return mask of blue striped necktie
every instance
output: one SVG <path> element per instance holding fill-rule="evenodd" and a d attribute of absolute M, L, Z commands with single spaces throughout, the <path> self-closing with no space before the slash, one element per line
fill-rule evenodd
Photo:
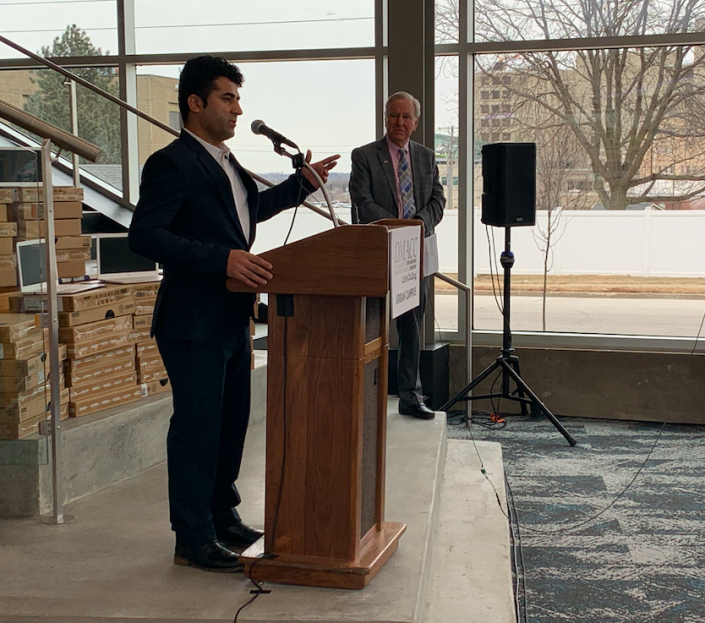
<path fill-rule="evenodd" d="M 406 156 L 406 150 L 403 148 L 399 148 L 399 161 L 398 172 L 400 187 L 403 218 L 406 219 L 411 218 L 415 211 L 415 205 L 413 193 L 411 174 Z"/>

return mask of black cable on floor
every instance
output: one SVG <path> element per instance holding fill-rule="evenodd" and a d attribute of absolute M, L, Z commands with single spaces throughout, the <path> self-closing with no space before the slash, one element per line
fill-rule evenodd
<path fill-rule="evenodd" d="M 604 514 L 608 510 L 628 491 L 648 462 L 660 438 L 665 427 L 665 421 L 661 426 L 654 442 L 646 457 L 632 479 L 622 491 L 605 507 L 599 512 L 576 524 L 554 530 L 544 530 L 521 524 L 517 524 L 518 527 L 534 532 L 544 534 L 557 534 L 569 532 L 583 526 Z M 497 490 L 487 475 L 476 445 L 475 448 L 481 463 L 481 472 L 493 488 L 500 509 L 504 516 L 509 520 L 509 516 L 502 506 Z M 505 477 L 508 495 L 513 495 L 508 479 Z M 471 437 L 474 445 L 474 438 Z"/>

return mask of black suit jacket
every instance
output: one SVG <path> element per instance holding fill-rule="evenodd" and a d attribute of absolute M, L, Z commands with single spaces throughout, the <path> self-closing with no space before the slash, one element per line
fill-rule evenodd
<path fill-rule="evenodd" d="M 163 265 L 165 274 L 157 297 L 151 333 L 164 340 L 196 340 L 231 334 L 247 322 L 252 311 L 254 295 L 228 292 L 225 285 L 228 255 L 232 249 L 249 250 L 255 237 L 256 223 L 269 219 L 284 209 L 298 205 L 314 188 L 299 174 L 293 175 L 283 183 L 260 193 L 254 181 L 232 156 L 233 162 L 246 188 L 251 225 L 247 238 L 242 230 L 236 212 L 230 181 L 222 168 L 200 143 L 183 131 L 181 136 L 165 148 L 154 153 L 145 163 L 140 189 L 140 196 L 129 231 L 129 243 L 132 250 Z"/>
<path fill-rule="evenodd" d="M 396 189 L 396 180 L 386 137 L 353 150 L 351 157 L 352 165 L 349 188 L 351 199 L 357 208 L 358 222 L 367 223 L 386 218 L 398 218 L 398 207 Z M 433 150 L 410 140 L 409 146 L 416 211 L 411 218 L 423 220 L 425 236 L 431 235 L 436 225 L 441 221 L 445 204 L 445 199 Z"/>

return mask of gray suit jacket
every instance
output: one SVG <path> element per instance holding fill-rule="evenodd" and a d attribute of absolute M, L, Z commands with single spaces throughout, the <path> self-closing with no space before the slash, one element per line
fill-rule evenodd
<path fill-rule="evenodd" d="M 385 218 L 398 218 L 398 208 L 396 192 L 396 180 L 386 137 L 353 150 L 349 190 L 352 202 L 357 206 L 359 222 L 366 223 Z M 438 170 L 433 151 L 411 140 L 409 146 L 416 211 L 412 218 L 423 220 L 426 236 L 432 234 L 436 225 L 441 221 L 445 204 L 445 200 Z"/>

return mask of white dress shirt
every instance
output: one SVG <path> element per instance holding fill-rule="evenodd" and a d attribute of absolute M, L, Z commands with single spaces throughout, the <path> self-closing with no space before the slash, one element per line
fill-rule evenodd
<path fill-rule="evenodd" d="M 214 146 L 187 129 L 183 129 L 199 142 L 224 170 L 230 182 L 237 214 L 244 234 L 247 241 L 250 242 L 250 218 L 249 207 L 247 199 L 247 192 L 243 182 L 230 157 L 231 153 L 230 149 L 223 143 L 218 146 Z"/>

